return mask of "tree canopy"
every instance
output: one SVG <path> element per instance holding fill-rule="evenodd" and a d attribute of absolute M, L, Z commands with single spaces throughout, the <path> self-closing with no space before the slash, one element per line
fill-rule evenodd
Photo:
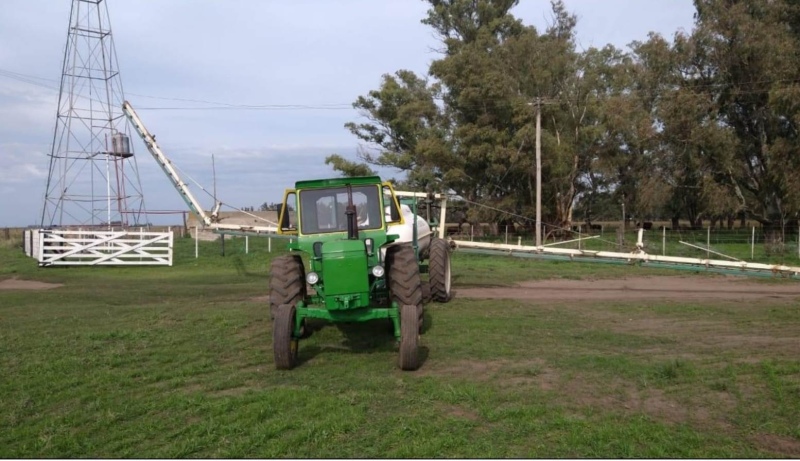
<path fill-rule="evenodd" d="M 345 175 L 371 174 L 370 165 L 392 167 L 406 174 L 407 185 L 418 190 L 454 192 L 467 200 L 487 206 L 473 210 L 470 219 L 500 219 L 506 213 L 526 222 L 535 205 L 535 114 L 542 110 L 542 199 L 544 220 L 557 228 L 572 225 L 576 211 L 585 220 L 605 217 L 620 204 L 638 217 L 696 221 L 748 217 L 769 225 L 784 224 L 800 212 L 800 164 L 798 130 L 800 119 L 800 80 L 795 76 L 800 60 L 800 4 L 792 0 L 695 0 L 695 25 L 690 33 L 676 32 L 670 40 L 653 33 L 623 50 L 610 46 L 579 50 L 574 40 L 578 21 L 560 0 L 552 0 L 549 26 L 544 31 L 525 24 L 511 14 L 517 0 L 427 0 L 430 9 L 422 20 L 442 41 L 441 57 L 431 63 L 427 77 L 403 69 L 384 75 L 379 87 L 353 102 L 364 118 L 345 125 L 362 143 L 358 163 L 333 154 L 325 161 Z"/>

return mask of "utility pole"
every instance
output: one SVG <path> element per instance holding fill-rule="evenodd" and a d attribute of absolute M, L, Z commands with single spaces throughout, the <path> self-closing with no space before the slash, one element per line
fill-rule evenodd
<path fill-rule="evenodd" d="M 535 145 L 536 153 L 536 226 L 536 246 L 539 247 L 542 245 L 541 200 L 541 98 L 537 98 L 536 103 L 536 141 Z"/>
<path fill-rule="evenodd" d="M 541 121 L 541 106 L 544 104 L 551 104 L 555 101 L 548 100 L 544 98 L 538 97 L 532 102 L 528 103 L 529 106 L 535 106 L 536 110 L 536 139 L 535 143 L 536 155 L 535 163 L 536 169 L 536 232 L 535 230 L 536 246 L 538 247 L 542 245 L 542 232 L 541 209 Z"/>
<path fill-rule="evenodd" d="M 626 227 L 627 217 L 625 209 L 625 201 L 626 197 L 625 193 L 622 193 L 622 198 L 621 202 L 622 210 L 622 226 L 621 226 L 624 233 L 626 231 Z"/>

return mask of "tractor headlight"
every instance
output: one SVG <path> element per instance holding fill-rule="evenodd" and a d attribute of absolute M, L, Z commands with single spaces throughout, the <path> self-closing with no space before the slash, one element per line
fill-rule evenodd
<path fill-rule="evenodd" d="M 319 275 L 315 272 L 309 272 L 306 276 L 306 281 L 311 285 L 315 285 L 319 280 Z"/>
<path fill-rule="evenodd" d="M 380 265 L 377 265 L 373 267 L 371 271 L 374 276 L 378 278 L 383 277 L 385 273 L 385 271 L 384 267 Z"/>

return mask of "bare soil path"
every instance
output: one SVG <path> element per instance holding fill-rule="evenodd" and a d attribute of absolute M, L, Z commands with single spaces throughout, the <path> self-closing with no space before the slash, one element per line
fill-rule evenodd
<path fill-rule="evenodd" d="M 22 280 L 15 278 L 0 281 L 0 290 L 46 290 L 60 287 L 63 284 L 55 284 L 43 282 L 27 280 Z"/>
<path fill-rule="evenodd" d="M 539 301 L 561 301 L 578 300 L 597 301 L 612 300 L 616 301 L 654 299 L 683 300 L 751 300 L 768 298 L 800 301 L 800 283 L 774 284 L 760 283 L 741 277 L 687 277 L 655 276 L 653 277 L 629 277 L 618 279 L 588 280 L 547 280 L 522 282 L 510 287 L 486 287 L 462 288 L 457 290 L 457 298 L 500 299 L 511 299 Z"/>

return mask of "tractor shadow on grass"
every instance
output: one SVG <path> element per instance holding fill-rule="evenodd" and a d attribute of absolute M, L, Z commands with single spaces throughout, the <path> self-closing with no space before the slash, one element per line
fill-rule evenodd
<path fill-rule="evenodd" d="M 302 339 L 298 357 L 298 366 L 312 360 L 322 354 L 332 353 L 361 354 L 370 354 L 378 352 L 387 352 L 398 353 L 399 345 L 393 335 L 392 323 L 387 320 L 374 320 L 367 322 L 339 323 L 334 324 L 321 321 L 310 322 L 306 327 L 314 334 L 324 328 L 336 328 L 341 332 L 344 338 L 340 345 L 328 345 L 308 344 L 304 345 Z M 419 359 L 420 367 L 426 362 L 430 350 L 425 346 L 424 334 L 433 326 L 433 320 L 429 313 L 425 311 L 419 349 Z"/>
<path fill-rule="evenodd" d="M 248 269 L 240 255 L 231 256 L 233 266 L 238 276 L 253 277 L 263 277 L 263 275 Z"/>

